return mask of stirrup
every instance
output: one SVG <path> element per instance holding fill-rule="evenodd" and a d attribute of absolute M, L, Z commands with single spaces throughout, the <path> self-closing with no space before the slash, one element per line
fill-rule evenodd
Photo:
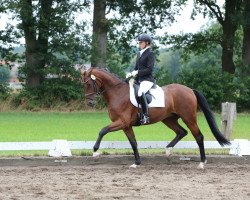
<path fill-rule="evenodd" d="M 149 123 L 149 117 L 148 116 L 143 114 L 141 120 L 140 119 L 141 124 L 144 124 Z"/>

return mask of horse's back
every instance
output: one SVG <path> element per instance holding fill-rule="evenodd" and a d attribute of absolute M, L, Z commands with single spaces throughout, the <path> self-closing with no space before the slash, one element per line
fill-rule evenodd
<path fill-rule="evenodd" d="M 184 85 L 179 84 L 175 83 L 167 85 L 166 85 L 162 87 L 164 91 L 170 91 L 172 93 L 178 93 L 180 92 L 184 94 L 188 93 L 193 94 L 193 90 L 190 88 Z"/>
<path fill-rule="evenodd" d="M 179 84 L 170 84 L 168 85 L 162 87 L 162 88 L 165 94 L 165 105 L 169 107 L 175 112 L 180 112 L 184 109 L 197 109 L 197 100 L 195 95 L 192 89 L 186 86 Z"/>

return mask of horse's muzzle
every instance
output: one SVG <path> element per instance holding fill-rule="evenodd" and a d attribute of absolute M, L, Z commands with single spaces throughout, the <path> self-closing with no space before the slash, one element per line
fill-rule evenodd
<path fill-rule="evenodd" d="M 87 105 L 92 108 L 96 105 L 96 100 L 91 100 L 93 99 L 87 101 Z"/>

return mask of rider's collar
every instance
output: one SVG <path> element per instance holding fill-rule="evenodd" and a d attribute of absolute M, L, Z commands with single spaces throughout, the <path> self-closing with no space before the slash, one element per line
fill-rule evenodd
<path fill-rule="evenodd" d="M 148 45 L 147 47 L 141 50 L 140 51 L 140 57 L 149 47 Z"/>

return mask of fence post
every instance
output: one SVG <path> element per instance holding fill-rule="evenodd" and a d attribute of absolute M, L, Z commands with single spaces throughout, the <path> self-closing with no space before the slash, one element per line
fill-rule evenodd
<path fill-rule="evenodd" d="M 224 102 L 226 103 L 222 103 L 222 119 L 221 124 L 222 122 L 222 127 L 221 131 L 224 135 L 226 138 L 230 140 L 231 138 L 233 127 L 233 120 L 237 119 L 236 118 L 236 103 Z"/>

